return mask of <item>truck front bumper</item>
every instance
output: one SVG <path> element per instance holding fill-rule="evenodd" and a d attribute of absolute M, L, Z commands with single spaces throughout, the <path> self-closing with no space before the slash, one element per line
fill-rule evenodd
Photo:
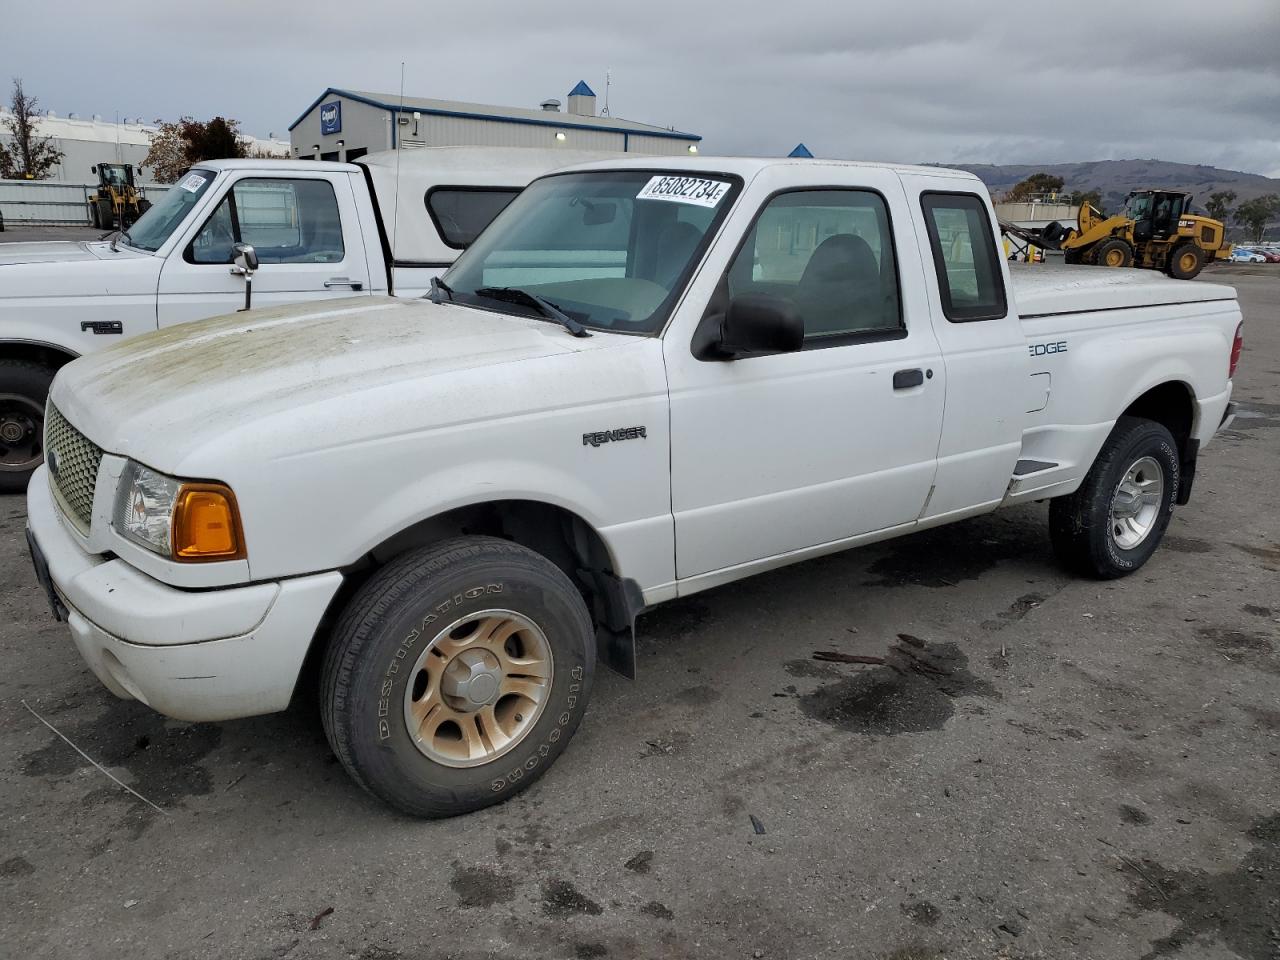
<path fill-rule="evenodd" d="M 198 591 L 178 589 L 159 582 L 121 560 L 86 553 L 68 530 L 50 492 L 46 467 L 40 467 L 28 487 L 28 539 L 38 577 L 47 589 L 56 616 L 67 621 L 76 647 L 98 679 L 117 696 L 141 701 L 164 715 L 188 721 L 217 721 L 278 711 L 287 707 L 315 631 L 343 579 L 339 572 L 329 572 L 280 581 Z"/>

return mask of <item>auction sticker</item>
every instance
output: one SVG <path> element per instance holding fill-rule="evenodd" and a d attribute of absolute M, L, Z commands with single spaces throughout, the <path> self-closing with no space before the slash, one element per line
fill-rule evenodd
<path fill-rule="evenodd" d="M 652 177 L 637 195 L 638 200 L 658 200 L 696 205 L 710 208 L 717 206 L 731 186 L 729 182 L 692 177 L 668 175 L 660 175 Z"/>
<path fill-rule="evenodd" d="M 206 178 L 200 174 L 192 173 L 187 176 L 180 184 L 181 188 L 189 192 L 194 193 L 198 191 L 206 182 Z"/>

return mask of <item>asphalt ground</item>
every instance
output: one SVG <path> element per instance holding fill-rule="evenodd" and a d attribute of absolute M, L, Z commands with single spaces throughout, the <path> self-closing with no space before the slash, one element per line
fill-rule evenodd
<path fill-rule="evenodd" d="M 575 743 L 539 783 L 512 801 L 466 818 L 422 823 L 395 814 L 358 790 L 334 761 L 310 702 L 279 715 L 209 726 L 173 722 L 107 693 L 80 662 L 64 627 L 52 621 L 25 554 L 23 499 L 0 498 L 0 956 L 29 958 L 627 958 L 1172 958 L 1274 960 L 1280 951 L 1280 276 L 1218 268 L 1204 278 L 1235 283 L 1247 317 L 1236 423 L 1203 452 L 1192 503 L 1176 512 L 1165 543 L 1140 574 L 1111 584 L 1072 579 L 1052 561 L 1044 505 L 1033 505 L 781 570 L 661 607 L 641 618 L 637 682 L 603 673 Z M 813 660 L 815 650 L 874 656 L 905 644 L 933 666 L 924 672 Z M 159 813 L 114 784 L 37 720 L 22 701 L 163 811 Z"/>

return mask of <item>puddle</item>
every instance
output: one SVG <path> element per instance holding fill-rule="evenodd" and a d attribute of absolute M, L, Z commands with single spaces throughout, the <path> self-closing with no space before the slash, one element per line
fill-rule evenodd
<path fill-rule="evenodd" d="M 1177 955 L 1199 938 L 1215 938 L 1245 960 L 1274 960 L 1277 943 L 1271 932 L 1280 928 L 1280 825 L 1280 814 L 1275 814 L 1254 824 L 1247 834 L 1254 848 L 1235 869 L 1220 873 L 1192 870 L 1171 870 L 1147 859 L 1141 864 L 1149 880 L 1132 871 L 1127 871 L 1134 886 L 1129 900 L 1139 909 L 1163 912 L 1179 922 L 1175 930 L 1152 943 L 1151 949 L 1141 960 Z"/>
<path fill-rule="evenodd" d="M 515 885 L 512 878 L 485 867 L 465 867 L 455 866 L 449 885 L 458 898 L 458 906 L 466 908 L 491 907 L 497 904 L 511 901 L 515 895 Z"/>
<path fill-rule="evenodd" d="M 800 709 L 808 716 L 842 730 L 875 735 L 888 735 L 940 730 L 955 712 L 954 699 L 960 697 L 999 697 L 994 686 L 968 672 L 968 658 L 953 644 L 927 645 L 918 649 L 919 659 L 928 669 L 913 669 L 901 654 L 891 656 L 895 664 L 863 670 L 843 680 L 825 685 L 799 698 Z"/>
<path fill-rule="evenodd" d="M 564 919 L 574 915 L 599 915 L 604 911 L 600 905 L 583 894 L 570 882 L 562 879 L 552 879 L 544 885 L 542 903 L 543 912 L 550 917 Z"/>
<path fill-rule="evenodd" d="M 863 586 L 897 587 L 917 585 L 935 588 L 954 586 L 963 581 L 977 579 L 1002 562 L 1025 558 L 1049 560 L 1048 541 L 1041 526 L 1023 519 L 994 525 L 990 520 L 981 521 L 981 526 L 970 523 L 953 524 L 895 541 L 888 553 L 872 563 L 868 569 L 871 578 L 864 581 Z"/>

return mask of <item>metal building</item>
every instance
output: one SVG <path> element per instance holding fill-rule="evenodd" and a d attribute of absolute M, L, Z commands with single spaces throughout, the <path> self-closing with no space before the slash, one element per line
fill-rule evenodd
<path fill-rule="evenodd" d="M 327 88 L 290 127 L 292 153 L 297 159 L 352 160 L 369 153 L 398 147 L 455 146 L 567 147 L 571 149 L 637 152 L 654 155 L 684 155 L 697 152 L 700 135 L 596 114 L 596 95 L 585 82 L 579 82 L 568 95 L 567 109 L 562 112 L 560 100 L 544 100 L 538 110 L 412 97 L 401 99 L 400 95 Z"/>
<path fill-rule="evenodd" d="M 79 184 L 97 181 L 90 168 L 97 163 L 129 163 L 140 168 L 149 151 L 151 138 L 158 128 L 139 119 L 112 122 L 95 115 L 90 119 L 81 119 L 74 115 L 62 118 L 50 112 L 39 118 L 35 130 L 38 136 L 52 138 L 54 146 L 63 153 L 63 158 L 49 179 L 70 183 Z M 245 137 L 250 153 L 284 157 L 289 156 L 289 145 L 280 140 Z M 8 129 L 2 122 L 11 115 L 0 108 L 0 139 L 8 145 Z M 153 183 L 149 169 L 136 169 L 137 181 L 144 184 Z"/>

